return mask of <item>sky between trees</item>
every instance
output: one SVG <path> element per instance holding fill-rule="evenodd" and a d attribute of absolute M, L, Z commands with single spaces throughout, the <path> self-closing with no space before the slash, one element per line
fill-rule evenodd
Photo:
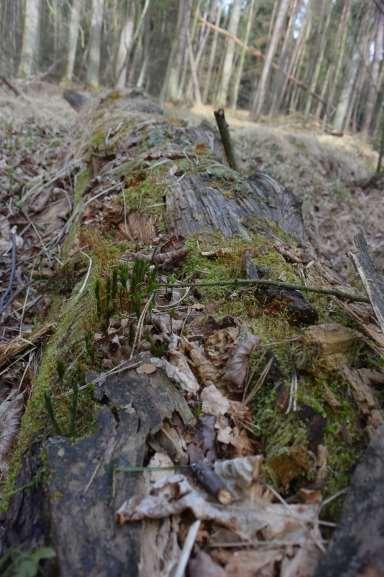
<path fill-rule="evenodd" d="M 54 80 L 66 85 L 132 87 L 143 89 L 159 99 L 180 103 L 235 107 L 248 110 L 251 118 L 292 114 L 315 120 L 326 129 L 361 131 L 365 137 L 377 136 L 381 125 L 384 78 L 383 52 L 384 38 L 384 8 L 382 0 L 0 0 L 1 45 L 0 72 L 6 78 L 18 77 Z"/>

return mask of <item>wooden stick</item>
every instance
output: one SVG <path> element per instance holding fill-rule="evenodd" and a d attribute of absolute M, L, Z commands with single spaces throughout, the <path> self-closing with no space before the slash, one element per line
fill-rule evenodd
<path fill-rule="evenodd" d="M 348 292 L 342 290 L 321 288 L 310 287 L 303 285 L 299 285 L 264 279 L 235 279 L 231 280 L 213 281 L 176 284 L 169 283 L 159 284 L 157 290 L 164 288 L 201 288 L 219 286 L 219 287 L 226 286 L 274 286 L 280 288 L 291 290 L 296 290 L 306 292 L 311 292 L 328 296 L 334 296 L 340 299 L 355 302 L 371 303 L 368 298 L 358 295 L 354 295 Z"/>
<path fill-rule="evenodd" d="M 4 76 L 0 76 L 0 80 L 7 86 L 7 88 L 15 94 L 15 96 L 19 97 L 22 96 L 22 95 L 18 89 L 5 77 Z"/>
<path fill-rule="evenodd" d="M 226 120 L 224 110 L 220 108 L 214 112 L 215 119 L 219 130 L 225 153 L 229 166 L 234 170 L 238 171 L 238 169 L 234 153 L 234 150 L 229 130 L 229 126 Z"/>

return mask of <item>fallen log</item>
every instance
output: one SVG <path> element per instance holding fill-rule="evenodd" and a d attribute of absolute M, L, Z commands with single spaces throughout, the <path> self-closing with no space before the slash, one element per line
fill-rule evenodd
<path fill-rule="evenodd" d="M 329 314 L 321 299 L 332 298 L 335 310 L 339 291 L 325 290 L 321 296 L 305 296 L 297 289 L 299 276 L 294 265 L 274 248 L 281 241 L 298 249 L 306 242 L 299 202 L 292 193 L 263 172 L 246 178 L 224 164 L 224 156 L 217 154 L 217 139 L 208 127 L 191 128 L 166 118 L 159 107 L 138 92 L 122 93 L 113 91 L 88 104 L 78 115 L 78 130 L 73 146 L 74 166 L 81 167 L 73 179 L 74 210 L 67 222 L 67 237 L 62 251 L 68 268 L 75 258 L 86 256 L 91 264 L 81 285 L 74 288 L 71 299 L 57 293 L 58 308 L 50 313 L 58 324 L 43 354 L 10 464 L 10 475 L 2 497 L 4 513 L 0 525 L 0 555 L 15 547 L 25 551 L 48 544 L 54 548 L 57 558 L 48 562 L 61 577 L 137 575 L 171 576 L 180 558 L 179 519 L 116 526 L 116 512 L 124 501 L 143 493 L 148 478 L 143 471 L 152 456 L 164 453 L 174 467 L 190 467 L 195 462 L 212 464 L 219 456 L 241 456 L 263 451 L 271 477 L 286 496 L 295 497 L 294 488 L 304 478 L 307 487 L 316 477 L 316 457 L 312 450 L 329 421 L 329 471 L 322 463 L 321 488 L 325 495 L 341 486 L 367 437 L 359 427 L 359 412 L 346 392 L 346 382 L 323 366 L 314 350 L 298 350 L 301 327 Z M 230 357 L 244 377 L 237 389 L 224 388 L 222 377 Z M 276 567 L 292 561 L 291 547 L 276 557 Z M 234 279 L 246 276 L 249 281 L 260 280 L 258 286 L 233 286 Z M 335 412 L 324 397 L 324 387 L 329 387 L 333 405 L 343 409 Z M 241 347 L 240 334 L 249 334 L 249 343 Z M 19 527 L 30 514 L 30 521 L 21 532 Z M 316 559 L 311 543 L 311 567 Z M 311 518 L 318 513 L 311 504 Z M 276 357 L 269 348 L 276 346 Z"/>

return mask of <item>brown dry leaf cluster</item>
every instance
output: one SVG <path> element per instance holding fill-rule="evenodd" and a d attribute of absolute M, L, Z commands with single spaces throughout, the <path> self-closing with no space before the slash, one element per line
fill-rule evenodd
<path fill-rule="evenodd" d="M 290 505 L 282 500 L 277 501 L 273 491 L 266 487 L 260 474 L 261 456 L 252 456 L 215 462 L 214 472 L 224 484 L 231 497 L 224 505 L 219 502 L 192 477 L 180 474 L 166 475 L 154 481 L 146 495 L 133 497 L 119 508 L 115 517 L 119 524 L 145 520 L 182 519 L 185 514 L 192 514 L 195 519 L 201 522 L 195 538 L 195 554 L 188 563 L 192 574 L 199 570 L 202 575 L 269 577 L 279 574 L 283 577 L 310 576 L 324 548 L 319 527 L 319 504 L 302 504 Z M 179 521 L 173 525 L 179 530 L 181 525 Z M 173 561 L 177 567 L 177 558 Z M 169 576 L 174 567 L 170 567 Z"/>

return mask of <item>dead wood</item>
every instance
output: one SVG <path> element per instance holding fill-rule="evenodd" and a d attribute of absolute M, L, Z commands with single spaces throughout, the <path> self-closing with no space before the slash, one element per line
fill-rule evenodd
<path fill-rule="evenodd" d="M 356 252 L 351 254 L 354 264 L 361 279 L 368 295 L 377 319 L 382 332 L 384 333 L 384 279 L 378 272 L 371 256 L 370 256 L 367 243 L 363 233 L 361 232 L 355 236 L 355 242 Z"/>
<path fill-rule="evenodd" d="M 99 410 L 96 433 L 74 443 L 63 437 L 50 438 L 46 447 L 50 477 L 47 495 L 50 507 L 49 527 L 55 544 L 60 575 L 69 576 L 83 575 L 85 563 L 89 577 L 120 577 L 129 566 L 131 575 L 137 575 L 141 549 L 142 530 L 138 524 L 115 530 L 114 512 L 128 495 L 134 496 L 144 488 L 143 475 L 127 473 L 123 470 L 131 465 L 143 465 L 147 452 L 147 437 L 159 431 L 165 418 L 171 419 L 174 413 L 180 414 L 186 424 L 192 424 L 193 418 L 183 398 L 170 383 L 165 375 L 159 371 L 151 375 L 139 375 L 134 371 L 128 371 L 122 374 L 110 377 L 101 385 L 97 387 L 96 396 L 107 405 Z"/>
<path fill-rule="evenodd" d="M 11 341 L 0 346 L 0 367 L 1 367 L 8 363 L 16 356 L 33 347 L 42 339 L 47 335 L 53 331 L 55 324 L 51 322 L 44 325 L 28 336 L 28 338 L 19 336 L 15 338 Z"/>
<path fill-rule="evenodd" d="M 314 577 L 346 577 L 379 576 L 384 575 L 384 536 L 383 529 L 384 507 L 384 429 L 382 426 L 377 432 L 356 469 L 346 498 L 340 523 L 332 540 L 326 556 L 319 564 Z"/>

